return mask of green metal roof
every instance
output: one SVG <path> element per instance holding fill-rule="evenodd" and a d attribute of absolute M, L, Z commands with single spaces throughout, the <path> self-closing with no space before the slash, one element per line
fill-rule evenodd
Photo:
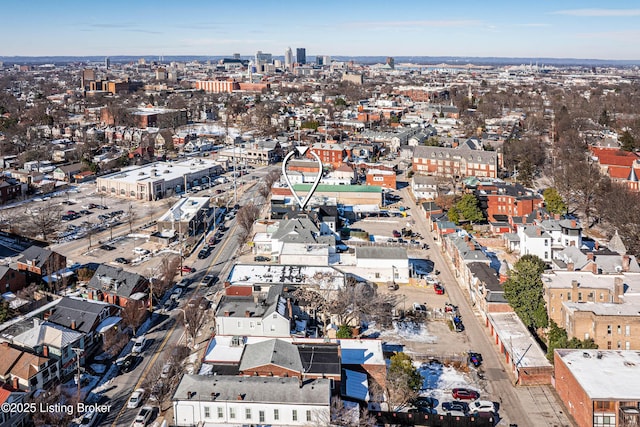
<path fill-rule="evenodd" d="M 350 192 L 373 193 L 381 193 L 383 187 L 377 186 L 371 186 L 349 185 L 335 185 L 321 184 L 317 186 L 316 192 Z M 294 184 L 293 188 L 297 191 L 309 191 L 313 184 Z"/>

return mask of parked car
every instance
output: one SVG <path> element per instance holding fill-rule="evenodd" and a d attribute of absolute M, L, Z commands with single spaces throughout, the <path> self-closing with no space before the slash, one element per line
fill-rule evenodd
<path fill-rule="evenodd" d="M 149 422 L 153 413 L 153 408 L 149 406 L 146 406 L 141 408 L 134 420 L 132 427 L 145 427 Z"/>
<path fill-rule="evenodd" d="M 98 418 L 100 414 L 92 408 L 90 408 L 80 419 L 78 423 L 78 427 L 92 427 L 97 424 Z"/>
<path fill-rule="evenodd" d="M 192 282 L 193 281 L 191 278 L 187 278 L 185 277 L 176 284 L 177 287 L 180 288 L 185 288 L 189 286 Z"/>
<path fill-rule="evenodd" d="M 173 364 L 170 362 L 168 362 L 163 365 L 163 366 L 160 377 L 164 379 L 169 378 L 173 369 Z"/>
<path fill-rule="evenodd" d="M 206 286 L 210 286 L 216 283 L 217 281 L 217 276 L 213 275 L 206 275 L 201 281 L 201 285 Z"/>
<path fill-rule="evenodd" d="M 131 372 L 137 365 L 141 358 L 134 354 L 130 354 L 126 356 L 117 360 L 116 359 L 116 364 L 119 368 L 121 372 L 126 373 Z"/>
<path fill-rule="evenodd" d="M 115 262 L 122 264 L 128 264 L 129 262 L 128 260 L 122 257 L 117 257 L 116 259 L 115 257 Z"/>
<path fill-rule="evenodd" d="M 462 412 L 463 414 L 467 413 L 469 408 L 468 403 L 460 401 L 450 401 L 446 402 L 442 402 L 442 409 L 447 412 L 456 411 Z"/>
<path fill-rule="evenodd" d="M 393 229 L 392 234 L 394 238 L 398 238 L 402 237 L 400 232 L 398 230 L 394 230 Z"/>
<path fill-rule="evenodd" d="M 181 269 L 182 272 L 185 273 L 192 273 L 196 271 L 195 268 L 194 268 L 187 266 L 182 266 Z"/>
<path fill-rule="evenodd" d="M 477 368 L 478 367 L 482 364 L 483 359 L 481 354 L 479 353 L 470 351 L 468 354 L 469 356 L 469 363 L 473 365 L 473 366 Z"/>
<path fill-rule="evenodd" d="M 453 320 L 454 328 L 456 332 L 462 332 L 465 330 L 464 326 L 460 317 L 456 316 L 452 318 L 454 319 Z"/>
<path fill-rule="evenodd" d="M 388 282 L 388 290 L 393 291 L 400 289 L 398 284 L 394 282 L 390 282 L 389 284 Z"/>
<path fill-rule="evenodd" d="M 137 408 L 141 403 L 144 397 L 145 391 L 144 389 L 140 388 L 141 389 L 136 389 L 131 395 L 127 403 L 127 408 L 132 409 Z"/>
<path fill-rule="evenodd" d="M 417 313 L 426 313 L 427 310 L 425 305 L 415 302 L 413 304 L 413 310 Z"/>
<path fill-rule="evenodd" d="M 469 413 L 475 414 L 482 412 L 497 413 L 497 408 L 494 402 L 482 400 L 477 400 L 470 403 L 469 406 Z"/>
<path fill-rule="evenodd" d="M 452 391 L 452 395 L 455 399 L 464 400 L 474 400 L 479 399 L 480 395 L 477 391 L 471 389 L 463 388 L 454 388 Z"/>
<path fill-rule="evenodd" d="M 138 247 L 135 247 L 133 250 L 134 253 L 138 255 L 145 255 L 150 253 L 150 251 L 146 249 Z"/>
<path fill-rule="evenodd" d="M 200 250 L 197 257 L 199 258 L 197 259 L 205 259 L 210 255 L 211 251 L 211 250 L 207 245 L 207 247 Z"/>
<path fill-rule="evenodd" d="M 259 262 L 267 262 L 271 260 L 269 257 L 265 256 L 258 255 L 260 256 L 254 256 L 254 261 Z"/>
<path fill-rule="evenodd" d="M 433 410 L 438 404 L 438 400 L 432 397 L 423 396 L 419 396 L 413 400 L 412 404 L 417 408 L 422 410 L 422 412 L 427 412 L 432 413 L 429 411 L 425 411 L 425 409 Z"/>
<path fill-rule="evenodd" d="M 434 290 L 437 295 L 444 295 L 445 291 L 445 287 L 440 284 L 437 283 L 433 285 Z"/>
<path fill-rule="evenodd" d="M 104 244 L 100 246 L 100 250 L 101 249 L 108 251 L 112 251 L 116 249 L 116 247 L 111 245 L 105 244 Z"/>
<path fill-rule="evenodd" d="M 176 301 L 181 297 L 182 293 L 182 288 L 177 287 L 173 292 L 170 297 L 170 299 Z"/>
<path fill-rule="evenodd" d="M 134 344 L 131 351 L 132 354 L 140 354 L 143 350 L 146 343 L 146 339 L 145 336 L 141 336 L 136 339 L 135 338 Z"/>

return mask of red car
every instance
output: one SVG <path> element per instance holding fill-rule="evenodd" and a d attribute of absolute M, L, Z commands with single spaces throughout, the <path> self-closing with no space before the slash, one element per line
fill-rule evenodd
<path fill-rule="evenodd" d="M 195 272 L 195 269 L 191 267 L 187 266 L 182 266 L 182 272 L 186 273 L 190 273 Z"/>
<path fill-rule="evenodd" d="M 435 293 L 439 295 L 443 295 L 445 292 L 445 290 L 443 286 L 437 283 L 433 285 Z"/>
<path fill-rule="evenodd" d="M 474 390 L 463 388 L 454 388 L 452 391 L 452 395 L 455 399 L 464 400 L 475 400 L 479 398 L 480 396 L 478 392 Z"/>

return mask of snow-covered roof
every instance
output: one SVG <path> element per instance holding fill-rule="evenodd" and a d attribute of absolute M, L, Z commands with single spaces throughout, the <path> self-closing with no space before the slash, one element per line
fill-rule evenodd
<path fill-rule="evenodd" d="M 635 401 L 640 400 L 640 390 L 637 386 L 640 381 L 640 353 L 636 351 L 607 350 L 561 349 L 556 352 L 588 396 L 592 399 L 603 400 L 616 400 Z"/>
<path fill-rule="evenodd" d="M 508 312 L 506 313 L 492 313 L 488 314 L 489 319 L 505 348 L 518 368 L 537 367 L 550 367 L 551 365 L 547 359 L 545 354 L 539 346 L 534 338 L 522 322 L 514 312 Z"/>

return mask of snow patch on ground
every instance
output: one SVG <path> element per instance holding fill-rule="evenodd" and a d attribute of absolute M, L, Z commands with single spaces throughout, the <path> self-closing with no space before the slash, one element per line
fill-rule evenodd
<path fill-rule="evenodd" d="M 471 384 L 468 377 L 463 373 L 450 366 L 445 366 L 438 362 L 430 362 L 428 363 L 415 363 L 416 368 L 423 378 L 423 382 L 420 394 L 422 396 L 427 396 L 435 398 L 438 402 L 437 409 L 439 413 L 443 413 L 441 403 L 455 400 L 450 393 L 453 388 L 468 388 L 476 390 L 478 388 Z"/>
<path fill-rule="evenodd" d="M 406 321 L 393 322 L 393 330 L 383 330 L 380 334 L 380 338 L 388 340 L 396 340 L 400 339 L 417 342 L 430 343 L 435 343 L 438 341 L 438 337 L 429 333 L 429 332 L 425 324 L 420 322 Z"/>

